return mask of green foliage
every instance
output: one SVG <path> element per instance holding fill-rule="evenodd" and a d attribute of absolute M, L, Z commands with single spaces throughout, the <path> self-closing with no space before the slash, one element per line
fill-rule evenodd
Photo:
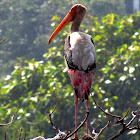
<path fill-rule="evenodd" d="M 100 17 L 107 15 L 108 13 L 112 13 L 119 14 L 121 16 L 123 16 L 125 12 L 124 5 L 123 1 L 124 2 L 125 1 L 120 0 L 122 1 L 110 0 L 112 1 L 104 0 L 99 0 L 97 1 L 95 0 L 92 5 L 93 13 L 94 11 L 95 16 Z"/>
<path fill-rule="evenodd" d="M 50 28 L 50 24 L 52 26 L 58 25 L 61 16 L 63 18 L 73 4 L 79 3 L 79 1 L 79 0 L 72 1 L 66 0 L 60 0 L 62 1 L 54 0 L 40 0 L 42 1 L 36 0 L 9 0 L 1 0 L 0 5 L 0 18 L 1 16 L 0 25 L 0 32 L 1 38 L 6 38 L 5 42 L 1 44 L 0 54 L 0 63 L 1 67 L 0 72 L 0 79 L 2 79 L 6 74 L 10 74 L 13 69 L 14 66 L 17 62 L 17 57 L 21 57 L 24 59 L 30 60 L 34 57 L 38 61 L 42 59 L 43 54 L 47 51 L 46 48 L 46 43 L 52 31 L 52 28 Z M 82 0 L 80 0 L 81 5 L 82 4 L 88 7 L 87 15 L 92 15 L 101 17 L 106 14 L 113 12 L 120 11 L 116 13 L 123 15 L 122 14 L 122 13 L 126 13 L 121 9 L 125 7 L 119 6 L 123 4 L 122 0 L 119 2 L 115 2 L 115 0 L 111 2 L 107 2 L 107 0 L 104 0 L 104 2 L 93 0 L 88 1 Z M 104 5 L 108 5 L 108 3 L 109 3 L 115 7 L 118 7 L 118 9 L 105 11 L 103 15 L 102 16 L 102 12 L 106 9 L 100 10 L 94 7 L 98 2 L 103 8 Z M 85 20 L 85 24 L 89 25 L 88 20 Z M 59 18 L 57 16 L 53 16 L 57 14 L 58 14 Z M 111 8 L 106 8 L 109 9 Z"/>
<path fill-rule="evenodd" d="M 54 39 L 49 46 L 45 46 L 53 29 L 55 29 L 60 21 L 65 15 L 73 4 L 79 3 L 78 0 L 73 1 L 63 0 L 60 1 L 56 0 L 41 1 L 35 0 L 9 0 L 11 1 L 3 0 L 0 3 L 0 11 L 1 15 L 0 26 L 0 34 L 2 38 L 6 37 L 6 41 L 1 44 L 0 56 L 1 73 L 0 77 L 4 77 L 5 73 L 11 73 L 1 80 L 0 85 L 0 123 L 4 123 L 9 122 L 17 107 L 19 104 L 19 109 L 17 114 L 17 118 L 11 126 L 0 128 L 0 135 L 4 140 L 4 133 L 7 132 L 8 138 L 11 140 L 15 140 L 19 135 L 21 126 L 23 129 L 23 135 L 26 131 L 27 139 L 40 135 L 47 137 L 45 138 L 54 136 L 56 132 L 51 127 L 47 113 L 51 111 L 60 97 L 60 102 L 53 116 L 55 123 L 59 126 L 61 130 L 65 130 L 65 128 L 62 120 L 67 123 L 72 130 L 74 129 L 74 96 L 73 91 L 63 58 L 63 48 L 64 40 L 69 31 L 70 25 L 60 32 Z M 124 115 L 128 108 L 132 110 L 137 110 L 140 105 L 140 58 L 140 14 L 123 17 L 125 11 L 122 6 L 123 0 L 118 1 L 114 0 L 110 1 L 106 0 L 92 0 L 88 1 L 82 0 L 79 2 L 88 8 L 86 17 L 81 26 L 81 30 L 86 33 L 92 35 L 94 40 L 97 54 L 97 68 L 92 90 L 98 103 L 107 111 L 109 110 L 109 106 L 111 106 L 111 113 L 119 115 Z M 95 127 L 101 123 L 101 127 L 105 125 L 107 121 L 102 112 L 96 108 L 91 97 L 90 98 L 90 112 L 89 121 L 91 126 Z M 106 139 L 114 135 L 119 130 L 119 126 L 108 130 L 101 135 L 101 139 Z M 120 137 L 120 140 L 129 139 L 140 139 L 138 132 L 136 130 L 134 138 L 133 132 L 126 133 Z M 80 102 L 79 109 L 79 116 L 78 121 L 83 120 L 85 107 L 83 102 Z M 80 137 L 86 131 L 82 128 L 79 133 Z M 130 119 L 128 116 L 126 121 Z"/>
<path fill-rule="evenodd" d="M 33 59 L 30 61 L 18 58 L 18 62 L 15 66 L 13 72 L 0 82 L 1 95 L 0 102 L 1 102 L 0 109 L 0 122 L 3 123 L 10 121 L 12 115 L 15 111 L 17 105 L 20 106 L 17 114 L 17 118 L 11 126 L 0 129 L 0 135 L 4 137 L 4 132 L 7 132 L 11 140 L 15 140 L 18 136 L 17 132 L 22 126 L 23 132 L 27 132 L 27 139 L 40 135 L 44 135 L 46 137 L 52 137 L 55 133 L 50 124 L 46 113 L 51 112 L 59 97 L 60 98 L 60 102 L 53 116 L 53 119 L 60 129 L 65 130 L 65 128 L 62 120 L 68 124 L 70 128 L 74 129 L 74 96 L 73 91 L 65 66 L 63 58 L 63 46 L 60 45 L 64 42 L 64 38 L 68 32 L 69 28 L 68 26 L 54 39 L 53 43 L 58 45 L 48 49 L 48 51 L 40 62 Z M 102 18 L 102 23 L 100 23 L 96 17 L 90 16 L 88 18 L 91 26 L 81 25 L 83 31 L 93 36 L 93 41 L 94 39 L 97 55 L 97 68 L 92 91 L 94 91 L 96 101 L 107 111 L 111 106 L 111 113 L 119 115 L 124 115 L 128 108 L 132 110 L 137 110 L 140 103 L 139 96 L 140 98 L 140 71 L 139 67 L 140 61 L 140 25 L 140 15 L 132 15 L 128 17 L 119 18 L 119 16 L 115 14 L 110 14 Z M 92 98 L 90 96 L 90 113 L 89 122 L 94 128 L 100 123 L 103 127 L 107 121 L 104 117 L 104 114 L 97 109 L 93 102 Z M 119 126 L 107 131 L 101 135 L 101 139 L 106 139 L 114 135 L 119 130 Z M 83 113 L 85 108 L 81 102 L 79 106 L 79 123 L 84 117 Z M 135 139 L 132 133 L 126 133 L 119 138 L 122 139 Z M 59 18 L 55 15 L 52 22 L 59 20 Z M 84 130 L 80 130 L 79 135 L 83 135 Z M 135 135 L 139 140 L 138 131 Z"/>
<path fill-rule="evenodd" d="M 2 81 L 1 86 L 1 96 L 2 96 L 1 100 L 3 103 L 1 106 L 0 110 L 2 116 L 3 116 L 0 120 L 3 122 L 5 121 L 4 113 L 6 115 L 6 119 L 10 118 L 11 114 L 14 112 L 14 108 L 19 105 L 20 105 L 20 107 L 17 118 L 16 123 L 16 129 L 12 130 L 11 131 L 12 135 L 11 139 L 15 139 L 16 135 L 12 132 L 15 130 L 16 132 L 18 129 L 17 127 L 22 127 L 26 129 L 24 130 L 30 138 L 34 136 L 34 137 L 41 134 L 45 134 L 45 132 L 50 132 L 46 134 L 51 137 L 53 133 L 47 116 L 46 113 L 52 110 L 58 98 L 65 99 L 65 104 L 67 100 L 66 98 L 70 95 L 71 97 L 71 93 L 72 89 L 71 86 L 66 84 L 66 77 L 64 72 L 63 74 L 63 70 L 65 67 L 64 63 L 60 64 L 59 62 L 63 61 L 63 57 L 60 52 L 60 49 L 57 49 L 57 47 L 52 47 L 54 48 L 49 49 L 47 54 L 44 54 L 45 61 L 35 61 L 34 59 L 30 61 L 19 59 L 19 63 L 15 65 L 15 70 Z M 61 114 L 58 118 L 58 120 L 61 120 Z M 62 108 L 61 104 L 60 106 L 60 110 Z M 41 132 L 42 128 L 43 129 L 45 130 Z M 35 132 L 31 132 L 35 130 L 37 131 Z M 68 107 L 70 105 L 65 105 Z M 8 132 L 10 133 L 8 128 Z M 64 79 L 61 81 L 59 80 Z M 66 115 L 63 116 L 67 116 L 67 113 Z M 30 127 L 27 126 L 29 125 Z M 68 103 L 69 104 L 69 100 Z"/>
<path fill-rule="evenodd" d="M 94 87 L 95 95 L 98 96 L 101 105 L 107 108 L 111 105 L 113 112 L 121 115 L 130 107 L 132 111 L 133 110 L 138 109 L 140 97 L 140 90 L 139 86 L 140 78 L 139 66 L 140 60 L 139 61 L 140 53 L 140 27 L 139 25 L 140 15 L 132 15 L 129 17 L 123 17 L 121 20 L 118 15 L 114 14 L 110 14 L 104 17 L 101 24 L 93 17 L 91 17 L 91 21 L 93 25 L 90 29 L 85 31 L 92 35 L 96 45 L 97 57 L 97 69 L 95 81 Z M 101 119 L 101 122 L 105 121 Z M 127 136 L 124 138 L 127 139 Z M 130 135 L 129 138 L 130 140 Z M 114 111 L 115 108 L 115 112 Z M 96 123 L 97 126 L 97 122 Z"/>

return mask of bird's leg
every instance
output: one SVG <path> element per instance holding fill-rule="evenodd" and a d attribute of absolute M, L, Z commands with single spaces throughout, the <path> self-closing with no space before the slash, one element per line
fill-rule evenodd
<path fill-rule="evenodd" d="M 86 106 L 86 111 L 88 112 L 89 111 L 88 104 L 88 100 L 89 99 L 85 100 Z M 86 132 L 88 135 L 88 120 L 87 118 L 86 125 Z"/>
<path fill-rule="evenodd" d="M 75 96 L 75 131 L 77 128 L 77 120 L 78 108 L 78 99 L 76 93 Z M 78 140 L 78 136 L 76 131 L 75 135 L 75 139 Z"/>

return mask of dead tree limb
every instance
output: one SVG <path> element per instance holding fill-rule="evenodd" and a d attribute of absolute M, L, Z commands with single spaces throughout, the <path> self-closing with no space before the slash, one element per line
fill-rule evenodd
<path fill-rule="evenodd" d="M 122 134 L 127 131 L 133 130 L 136 129 L 140 131 L 139 122 L 139 110 L 135 111 L 132 111 L 131 113 L 132 117 L 127 124 L 126 122 L 125 124 L 125 118 L 127 117 L 130 110 L 130 108 L 128 109 L 126 113 L 123 117 L 116 115 L 110 113 L 110 110 L 109 113 L 105 112 L 100 105 L 97 104 L 93 96 L 93 100 L 96 106 L 108 117 L 108 121 L 106 125 L 102 128 L 100 130 L 97 134 L 96 129 L 95 130 L 94 128 L 92 133 L 94 134 L 94 140 L 97 140 L 102 132 L 110 126 L 114 126 L 121 125 L 122 127 L 122 128 L 116 135 L 109 139 L 109 140 L 113 140 L 117 138 Z M 130 126 L 135 119 L 138 119 L 136 120 L 137 122 L 137 126 L 130 127 Z M 116 119 L 116 121 L 115 122 L 111 122 L 110 117 L 111 119 L 111 117 Z"/>
<path fill-rule="evenodd" d="M 57 106 L 59 102 L 59 98 L 54 108 L 53 107 L 53 111 L 48 114 L 50 121 L 51 124 L 53 128 L 54 129 L 59 131 L 59 130 L 58 126 L 54 126 L 54 122 L 53 124 L 51 117 L 54 112 L 55 111 Z"/>
<path fill-rule="evenodd" d="M 86 111 L 86 115 L 84 120 L 82 122 L 77 128 L 77 129 L 72 132 L 71 133 L 67 135 L 65 139 L 67 139 L 76 133 L 85 123 L 88 118 L 89 114 L 89 111 Z"/>
<path fill-rule="evenodd" d="M 68 139 L 69 138 L 77 132 L 85 123 L 89 115 L 89 111 L 86 111 L 86 115 L 84 119 L 81 123 L 77 128 L 77 129 L 72 132 L 71 131 L 67 131 L 67 133 L 60 131 L 59 127 L 58 126 L 54 126 L 54 122 L 53 124 L 51 117 L 54 112 L 55 111 L 57 106 L 59 102 L 59 100 L 58 100 L 55 106 L 56 107 L 54 107 L 52 112 L 48 114 L 50 120 L 51 126 L 52 124 L 53 129 L 58 130 L 58 134 L 53 138 L 51 139 L 55 139 L 56 137 L 59 138 L 61 134 L 61 139 Z"/>
<path fill-rule="evenodd" d="M 16 116 L 19 106 L 17 106 L 16 111 L 12 117 L 12 118 L 11 122 L 5 124 L 1 124 L 0 122 L 0 127 L 2 127 L 6 126 L 11 125 L 16 117 Z"/>
<path fill-rule="evenodd" d="M 99 132 L 96 132 L 99 127 L 99 125 L 94 129 L 93 129 L 92 133 L 94 136 L 92 137 L 91 135 L 90 137 L 85 135 L 81 140 L 85 140 L 89 139 L 94 140 L 98 140 L 101 134 L 108 128 L 112 126 L 114 126 L 113 127 L 118 125 L 122 126 L 122 128 L 116 135 L 111 138 L 109 138 L 109 140 L 113 140 L 117 138 L 124 133 L 124 132 L 129 131 L 136 129 L 139 131 L 140 130 L 139 123 L 139 110 L 131 112 L 132 117 L 126 124 L 125 120 L 127 116 L 128 118 L 128 114 L 130 111 L 130 109 L 127 110 L 124 116 L 120 116 L 110 113 L 110 106 L 109 108 L 109 112 L 106 112 L 95 100 L 93 96 L 93 100 L 95 104 L 106 116 L 108 120 L 107 119 L 107 123 L 104 127 L 100 128 Z M 81 123 L 77 128 L 77 129 L 72 132 L 68 131 L 66 132 L 60 131 L 59 127 L 58 126 L 54 126 L 54 123 L 52 121 L 51 116 L 54 112 L 59 102 L 60 101 L 58 101 L 55 106 L 52 112 L 48 114 L 49 118 L 50 118 L 50 122 L 53 128 L 53 129 L 58 130 L 58 134 L 54 137 L 53 138 L 49 138 L 45 139 L 45 138 L 40 136 L 33 139 L 31 140 L 41 140 L 39 139 L 46 140 L 55 140 L 60 139 L 70 140 L 73 138 L 71 138 L 85 123 L 88 118 L 89 114 L 88 110 L 84 119 Z M 134 121 L 135 119 L 136 121 L 136 126 L 130 127 L 130 126 Z M 114 118 L 114 121 L 112 121 L 112 118 Z"/>
<path fill-rule="evenodd" d="M 135 119 L 137 118 L 137 119 L 139 118 L 139 111 L 136 111 L 135 112 L 133 111 L 131 113 L 132 114 L 132 117 L 131 120 L 127 124 L 120 122 L 121 125 L 123 126 L 122 129 L 114 136 L 112 138 L 110 138 L 110 140 L 113 140 L 119 137 L 120 135 L 129 130 L 130 131 L 130 130 L 133 130 L 136 129 L 140 131 L 139 122 L 137 121 L 137 126 L 129 127 Z M 137 112 L 137 113 L 136 112 Z M 118 122 L 117 123 L 118 123 Z"/>

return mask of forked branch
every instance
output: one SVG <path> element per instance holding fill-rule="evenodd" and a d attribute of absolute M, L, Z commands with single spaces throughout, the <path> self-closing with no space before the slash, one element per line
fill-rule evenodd
<path fill-rule="evenodd" d="M 55 111 L 57 106 L 59 102 L 59 100 L 58 100 L 55 106 L 56 107 L 54 107 L 52 112 L 48 114 L 50 120 L 51 126 L 52 124 L 53 129 L 58 130 L 58 134 L 53 138 L 51 139 L 55 139 L 55 138 L 59 139 L 60 134 L 61 135 L 61 139 L 67 139 L 74 135 L 85 123 L 88 118 L 89 114 L 89 111 L 86 111 L 86 115 L 84 119 L 81 123 L 77 128 L 77 129 L 72 132 L 70 131 L 67 132 L 67 134 L 64 132 L 60 131 L 59 127 L 58 126 L 54 126 L 54 122 L 53 124 L 51 117 L 54 112 Z"/>
<path fill-rule="evenodd" d="M 77 129 L 72 132 L 71 133 L 67 135 L 65 139 L 67 139 L 76 133 L 85 123 L 88 118 L 89 114 L 89 111 L 86 111 L 86 114 L 85 118 L 77 128 Z"/>
<path fill-rule="evenodd" d="M 130 110 L 129 108 L 126 113 L 123 117 L 116 115 L 110 113 L 110 112 L 108 113 L 103 110 L 101 106 L 97 104 L 93 96 L 93 100 L 96 106 L 108 117 L 108 121 L 106 125 L 102 128 L 100 130 L 97 134 L 96 132 L 96 128 L 95 130 L 94 128 L 92 133 L 94 134 L 94 140 L 97 140 L 102 132 L 110 126 L 112 126 L 121 125 L 122 127 L 122 128 L 116 135 L 109 139 L 112 140 L 113 140 L 117 138 L 122 134 L 128 130 L 128 131 L 136 129 L 140 131 L 139 122 L 139 111 L 133 111 L 131 112 L 132 116 L 132 117 L 127 124 L 126 122 L 125 124 L 125 118 L 127 117 Z M 130 127 L 130 126 L 135 119 L 137 119 L 136 122 L 137 120 L 137 125 L 132 127 Z M 111 116 L 113 119 L 114 117 L 116 121 L 115 122 L 111 122 L 111 118 L 110 120 Z"/>
<path fill-rule="evenodd" d="M 59 102 L 59 98 L 54 108 L 53 107 L 53 111 L 48 114 L 50 121 L 51 124 L 53 128 L 54 129 L 59 131 L 59 130 L 58 126 L 54 126 L 54 122 L 53 124 L 51 117 L 54 112 L 55 111 L 57 106 Z"/>

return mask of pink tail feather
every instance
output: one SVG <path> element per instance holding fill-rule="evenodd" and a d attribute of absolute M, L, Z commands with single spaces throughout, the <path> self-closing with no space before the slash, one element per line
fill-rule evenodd
<path fill-rule="evenodd" d="M 84 99 L 88 99 L 89 90 L 90 90 L 92 84 L 94 72 L 92 71 L 91 71 L 87 73 L 81 71 L 77 71 L 75 70 L 69 69 L 70 78 L 73 86 L 76 92 L 77 97 L 81 99 L 84 98 Z"/>

